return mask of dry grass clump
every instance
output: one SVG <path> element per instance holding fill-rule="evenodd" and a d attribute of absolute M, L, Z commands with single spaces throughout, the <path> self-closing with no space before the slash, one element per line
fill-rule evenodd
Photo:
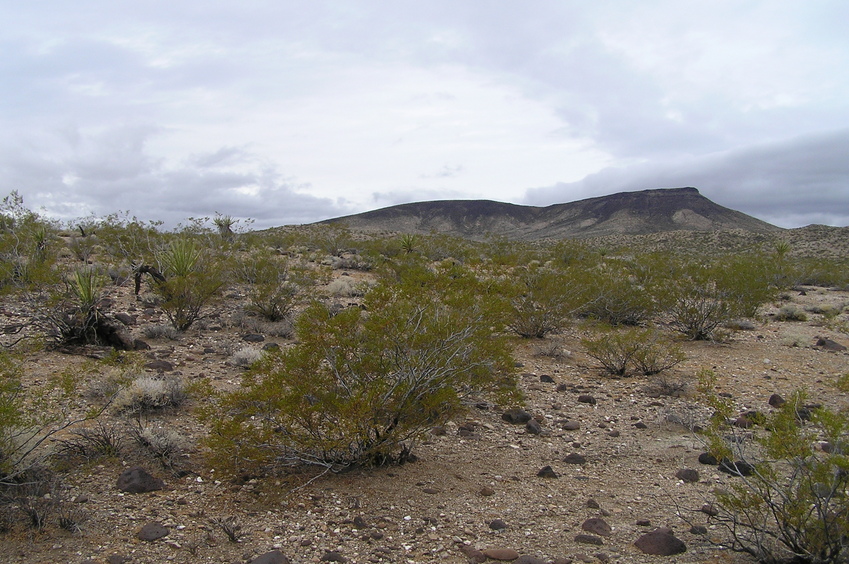
<path fill-rule="evenodd" d="M 186 401 L 187 397 L 182 378 L 174 376 L 161 376 L 143 375 L 136 378 L 125 388 L 118 393 L 114 405 L 118 411 L 138 414 L 178 407 Z"/>
<path fill-rule="evenodd" d="M 228 362 L 232 365 L 240 367 L 247 368 L 259 361 L 262 357 L 263 351 L 255 347 L 243 347 L 234 353 L 230 358 Z"/>

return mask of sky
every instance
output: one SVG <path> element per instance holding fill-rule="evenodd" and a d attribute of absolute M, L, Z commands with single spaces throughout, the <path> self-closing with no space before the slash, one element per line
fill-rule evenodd
<path fill-rule="evenodd" d="M 540 206 L 635 190 L 693 186 L 714 202 L 786 228 L 814 224 L 849 226 L 849 3 L 844 0 L 522 0 L 310 0 L 2 1 L 0 12 L 0 197 L 17 190 L 27 207 L 62 221 L 118 213 L 175 226 L 189 218 L 229 215 L 255 228 L 311 222 L 408 202 L 449 199 L 485 199 Z"/>

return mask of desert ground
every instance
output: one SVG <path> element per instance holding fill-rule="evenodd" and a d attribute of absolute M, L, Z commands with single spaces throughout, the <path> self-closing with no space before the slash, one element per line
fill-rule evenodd
<path fill-rule="evenodd" d="M 757 322 L 731 332 L 724 342 L 681 342 L 687 360 L 660 375 L 617 378 L 604 374 L 597 362 L 582 352 L 580 323 L 544 339 L 515 339 L 515 354 L 527 411 L 540 424 L 537 431 L 504 420 L 503 409 L 481 400 L 446 427 L 436 429 L 416 448 L 417 461 L 398 466 L 358 469 L 339 474 L 308 470 L 288 475 L 227 477 L 203 464 L 202 427 L 192 415 L 195 399 L 180 407 L 147 415 L 138 422 L 109 410 L 102 418 L 126 439 L 119 456 L 72 461 L 59 486 L 47 498 L 60 497 L 73 525 L 68 531 L 50 523 L 41 530 L 16 525 L 1 537 L 6 562 L 244 563 L 276 550 L 293 563 L 340 562 L 466 563 L 494 556 L 518 562 L 751 562 L 750 558 L 726 549 L 724 532 L 700 509 L 711 502 L 713 491 L 737 479 L 697 460 L 704 447 L 693 426 L 704 425 L 711 413 L 696 393 L 696 373 L 710 368 L 718 378 L 718 392 L 730 395 L 737 410 L 769 412 L 771 394 L 789 397 L 797 388 L 806 390 L 810 401 L 841 409 L 849 406 L 834 381 L 849 373 L 849 353 L 816 345 L 821 338 L 849 346 L 849 292 L 826 288 L 795 288 L 762 309 Z M 233 360 L 243 350 L 291 340 L 264 333 L 262 342 L 247 342 L 244 336 L 262 334 L 262 327 L 250 326 L 239 312 L 243 295 L 232 289 L 205 319 L 174 339 L 145 337 L 144 327 L 166 323 L 163 312 L 133 294 L 132 283 L 108 288 L 111 310 L 129 315 L 131 333 L 151 345 L 144 353 L 148 372 L 227 389 L 237 386 L 246 368 Z M 106 351 L 96 348 L 71 354 L 45 349 L 25 355 L 24 382 L 32 386 L 73 367 L 91 367 Z M 130 427 L 138 425 L 169 432 L 180 447 L 166 465 L 130 443 Z M 643 534 L 660 527 L 668 528 L 687 545 L 684 553 L 669 557 L 644 555 L 633 543 Z M 123 470 L 139 465 L 164 482 L 162 490 L 135 494 L 119 491 L 116 483 Z M 111 369 L 97 368 L 79 394 L 83 407 Z M 775 313 L 788 302 L 807 312 L 805 321 L 776 321 Z M 19 322 L 16 303 L 2 304 L 3 325 Z M 586 531 L 581 526 L 591 518 L 601 519 L 610 530 Z M 158 525 L 163 537 L 142 541 L 140 531 Z M 676 476 L 682 468 L 698 471 L 696 482 L 686 482 Z M 830 305 L 845 311 L 830 321 L 818 313 Z M 334 277 L 364 274 L 339 270 Z M 256 562 L 275 562 L 273 553 Z"/>

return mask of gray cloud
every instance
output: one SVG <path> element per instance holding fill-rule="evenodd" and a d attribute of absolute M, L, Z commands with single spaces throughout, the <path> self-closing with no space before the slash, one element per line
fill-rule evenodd
<path fill-rule="evenodd" d="M 172 221 L 219 212 L 258 219 L 257 226 L 309 221 L 411 200 L 479 197 L 529 203 L 565 201 L 628 189 L 693 185 L 720 203 L 788 227 L 812 221 L 845 225 L 849 186 L 844 125 L 849 122 L 849 39 L 843 29 L 849 5 L 778 0 L 673 5 L 659 0 L 578 2 L 396 1 L 232 2 L 204 1 L 121 3 L 87 0 L 69 6 L 19 2 L 0 5 L 0 191 L 20 190 L 27 203 L 63 217 L 128 209 L 136 215 Z"/>
<path fill-rule="evenodd" d="M 842 129 L 686 159 L 605 169 L 574 183 L 563 183 L 527 190 L 524 202 L 534 205 L 545 205 L 618 192 L 653 188 L 695 186 L 706 196 L 720 204 L 749 214 L 774 224 L 787 227 L 818 223 L 849 226 L 849 196 L 846 181 L 849 176 L 849 129 Z"/>

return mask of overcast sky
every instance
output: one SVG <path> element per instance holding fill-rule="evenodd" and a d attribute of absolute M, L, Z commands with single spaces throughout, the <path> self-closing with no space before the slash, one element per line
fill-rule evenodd
<path fill-rule="evenodd" d="M 0 3 L 0 197 L 18 189 L 28 207 L 62 219 L 124 211 L 171 225 L 188 218 L 224 214 L 255 220 L 254 227 L 310 222 L 411 201 L 482 198 L 521 204 L 543 205 L 647 188 L 694 186 L 713 201 L 787 228 L 816 223 L 849 226 L 849 3 L 844 0 L 616 0 L 508 0 L 262 1 L 168 0 L 26 1 Z"/>

